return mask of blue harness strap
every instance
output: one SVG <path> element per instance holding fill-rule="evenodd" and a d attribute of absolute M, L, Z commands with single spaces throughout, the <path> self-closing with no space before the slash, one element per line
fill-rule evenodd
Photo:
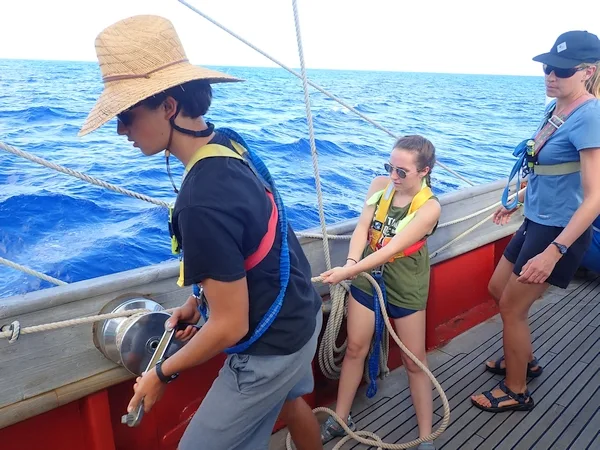
<path fill-rule="evenodd" d="M 202 318 L 203 316 L 204 321 L 208 321 L 208 308 L 205 300 L 203 296 L 201 295 L 199 286 L 197 284 L 193 284 L 193 293 L 194 297 L 201 301 L 200 305 L 198 307 L 199 313 L 200 311 Z"/>
<path fill-rule="evenodd" d="M 535 143 L 535 138 L 543 129 L 545 125 L 551 118 L 556 105 L 556 100 L 552 100 L 546 107 L 544 117 L 535 132 L 534 137 L 523 140 L 517 145 L 513 151 L 513 156 L 518 157 L 510 173 L 508 181 L 501 198 L 502 204 L 508 210 L 514 209 L 518 204 L 518 194 L 517 194 L 512 202 L 508 204 L 509 188 L 510 184 L 514 177 L 517 176 L 516 189 L 518 193 L 521 184 L 521 177 L 525 177 L 532 172 L 534 165 L 536 154 L 533 147 Z M 555 124 L 555 129 L 546 137 L 546 141 L 550 136 L 558 127 Z"/>
<path fill-rule="evenodd" d="M 257 326 L 249 339 L 235 346 L 226 349 L 225 353 L 231 354 L 244 352 L 255 342 L 259 339 L 272 324 L 281 309 L 289 281 L 290 275 L 290 260 L 288 242 L 287 236 L 288 228 L 287 216 L 283 202 L 276 187 L 273 179 L 266 166 L 258 156 L 254 154 L 243 138 L 236 132 L 227 128 L 218 129 L 220 133 L 242 145 L 247 151 L 250 158 L 251 165 L 263 184 L 266 184 L 272 192 L 278 211 L 278 224 L 280 229 L 281 241 L 280 264 L 280 290 L 278 295 L 269 309 Z M 206 311 L 201 309 L 200 311 L 204 318 Z"/>
<path fill-rule="evenodd" d="M 369 398 L 375 397 L 377 389 L 376 379 L 379 373 L 379 361 L 381 350 L 381 345 L 385 329 L 385 325 L 378 294 L 375 287 L 373 285 L 373 295 L 375 319 L 375 335 L 373 349 L 368 362 L 368 372 L 370 382 L 365 395 Z M 385 286 L 383 279 L 383 275 L 381 270 L 372 271 L 372 276 L 377 282 L 383 294 L 384 302 L 387 308 L 387 296 Z"/>
<path fill-rule="evenodd" d="M 517 193 L 520 188 L 521 176 L 521 172 L 525 177 L 528 166 L 527 165 L 527 151 L 528 147 L 527 144 L 530 139 L 526 139 L 517 145 L 513 152 L 513 156 L 518 158 L 512 169 L 506 186 L 502 195 L 502 205 L 509 210 L 514 209 L 518 204 L 518 195 L 516 195 L 511 203 L 508 202 L 510 184 L 515 176 L 517 177 L 517 181 L 516 185 Z"/>

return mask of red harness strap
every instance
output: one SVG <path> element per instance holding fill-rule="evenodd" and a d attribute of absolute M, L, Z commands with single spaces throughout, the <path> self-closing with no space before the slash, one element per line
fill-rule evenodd
<path fill-rule="evenodd" d="M 426 238 L 422 240 L 418 241 L 412 245 L 406 248 L 403 252 L 405 256 L 409 256 L 414 253 L 418 252 L 425 244 L 426 242 Z"/>
<path fill-rule="evenodd" d="M 246 258 L 245 263 L 245 270 L 249 271 L 261 262 L 269 252 L 273 246 L 276 234 L 276 229 L 278 221 L 278 212 L 272 192 L 267 191 L 267 195 L 271 202 L 272 206 L 272 210 L 268 225 L 267 231 L 261 240 L 259 246 L 255 252 Z"/>

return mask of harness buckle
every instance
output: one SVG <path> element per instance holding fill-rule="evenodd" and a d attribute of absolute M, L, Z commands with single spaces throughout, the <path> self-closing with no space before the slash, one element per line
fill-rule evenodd
<path fill-rule="evenodd" d="M 548 119 L 548 123 L 555 127 L 557 129 L 564 124 L 564 120 L 558 116 L 554 115 L 553 115 Z"/>
<path fill-rule="evenodd" d="M 376 267 L 371 270 L 371 273 L 373 277 L 382 277 L 383 273 L 384 265 L 379 265 L 381 266 Z"/>

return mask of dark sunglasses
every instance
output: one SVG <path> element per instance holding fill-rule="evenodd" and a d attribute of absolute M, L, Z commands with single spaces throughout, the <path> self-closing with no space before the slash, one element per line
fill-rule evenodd
<path fill-rule="evenodd" d="M 546 75 L 550 75 L 553 71 L 557 78 L 569 78 L 579 71 L 584 70 L 585 69 L 581 67 L 569 68 L 568 69 L 560 68 L 544 64 L 543 66 L 543 70 Z"/>
<path fill-rule="evenodd" d="M 134 115 L 132 111 L 134 109 L 141 105 L 145 101 L 143 100 L 133 105 L 124 111 L 118 114 L 117 113 L 117 118 L 124 126 L 129 127 L 133 124 L 134 119 Z"/>
<path fill-rule="evenodd" d="M 118 119 L 124 126 L 129 127 L 133 124 L 133 120 L 134 118 L 133 114 L 131 110 L 127 110 L 120 113 L 117 116 Z"/>
<path fill-rule="evenodd" d="M 394 170 L 398 176 L 403 179 L 407 177 L 407 173 L 404 169 L 395 167 L 388 163 L 384 163 L 384 169 L 391 175 Z"/>

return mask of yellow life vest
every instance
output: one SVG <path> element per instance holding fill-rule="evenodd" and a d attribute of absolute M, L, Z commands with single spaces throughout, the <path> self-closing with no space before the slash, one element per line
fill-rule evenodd
<path fill-rule="evenodd" d="M 390 181 L 385 189 L 377 192 L 367 200 L 367 205 L 377 205 L 377 209 L 369 233 L 369 245 L 373 251 L 381 249 L 391 241 L 392 237 L 387 237 L 383 235 L 383 230 L 394 195 L 396 191 L 393 182 Z M 399 233 L 414 217 L 418 209 L 422 207 L 434 194 L 424 178 L 419 192 L 413 197 L 407 214 L 398 224 L 395 231 L 395 234 Z M 398 253 L 391 258 L 389 262 L 416 252 L 425 244 L 427 238 L 425 238 L 408 247 L 403 251 Z"/>

